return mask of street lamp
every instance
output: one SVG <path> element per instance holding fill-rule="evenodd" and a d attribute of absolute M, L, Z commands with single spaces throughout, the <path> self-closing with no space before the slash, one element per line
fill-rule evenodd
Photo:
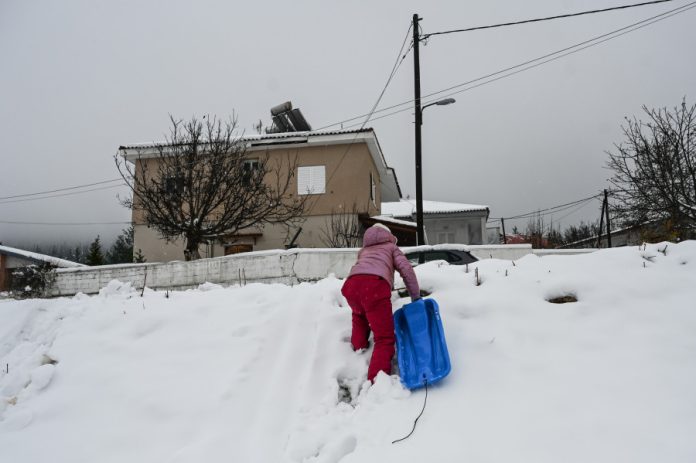
<path fill-rule="evenodd" d="M 426 108 L 433 105 L 448 105 L 456 102 L 457 101 L 453 98 L 447 98 L 441 100 L 424 105 L 421 109 L 421 112 L 423 112 L 425 108 Z M 422 118 L 421 120 L 421 125 L 422 123 Z"/>
<path fill-rule="evenodd" d="M 418 98 L 416 106 L 416 135 L 415 139 L 416 143 L 416 212 L 417 234 L 417 245 L 425 244 L 425 239 L 423 215 L 422 180 L 421 155 L 421 137 L 422 115 L 425 108 L 435 105 L 448 105 L 456 102 L 455 98 L 447 98 L 424 105 L 421 109 L 420 104 L 420 98 Z"/>

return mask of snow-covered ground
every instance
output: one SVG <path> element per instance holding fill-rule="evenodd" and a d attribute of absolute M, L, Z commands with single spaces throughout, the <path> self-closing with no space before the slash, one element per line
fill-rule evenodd
<path fill-rule="evenodd" d="M 473 269 L 434 262 L 417 267 L 418 279 L 439 303 L 452 363 L 452 374 L 429 389 L 426 409 L 412 437 L 393 445 L 391 441 L 407 435 L 424 402 L 424 390 L 408 392 L 396 377 L 380 376 L 374 385 L 364 382 L 370 353 L 353 353 L 349 345 L 350 313 L 340 293 L 342 281 L 330 276 L 318 283 L 293 286 L 253 284 L 226 288 L 210 284 L 185 292 L 140 292 L 114 281 L 98 295 L 48 300 L 0 301 L 0 462 L 42 462 L 385 462 L 696 462 L 696 242 L 605 250 L 581 256 L 528 256 L 517 261 L 487 260 L 478 263 L 481 284 L 477 287 Z M 574 295 L 578 302 L 552 305 L 547 298 Z M 408 301 L 394 293 L 394 309 Z"/>

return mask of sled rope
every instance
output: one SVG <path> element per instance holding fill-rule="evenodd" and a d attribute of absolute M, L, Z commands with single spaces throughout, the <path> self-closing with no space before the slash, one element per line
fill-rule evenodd
<path fill-rule="evenodd" d="M 406 436 L 399 439 L 393 441 L 392 444 L 403 441 L 411 436 L 415 430 L 417 422 L 423 414 L 424 411 L 426 406 L 428 393 L 428 385 L 427 380 L 428 379 L 424 378 L 425 392 L 425 396 L 423 406 L 419 414 L 414 421 L 412 430 Z"/>

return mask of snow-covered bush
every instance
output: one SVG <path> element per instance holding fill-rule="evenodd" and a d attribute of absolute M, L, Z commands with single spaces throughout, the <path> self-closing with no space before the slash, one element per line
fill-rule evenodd
<path fill-rule="evenodd" d="M 15 269 L 11 274 L 10 291 L 11 295 L 16 298 L 32 298 L 45 296 L 51 288 L 55 280 L 55 272 L 54 267 L 47 263 L 39 265 L 31 265 Z"/>

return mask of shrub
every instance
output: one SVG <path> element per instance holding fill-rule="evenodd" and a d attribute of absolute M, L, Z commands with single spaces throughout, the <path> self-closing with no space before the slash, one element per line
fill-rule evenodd
<path fill-rule="evenodd" d="M 20 298 L 28 298 L 41 297 L 47 295 L 52 286 L 55 281 L 55 272 L 54 267 L 47 263 L 39 265 L 31 265 L 15 269 L 12 273 L 10 285 L 10 292 L 13 297 Z"/>

